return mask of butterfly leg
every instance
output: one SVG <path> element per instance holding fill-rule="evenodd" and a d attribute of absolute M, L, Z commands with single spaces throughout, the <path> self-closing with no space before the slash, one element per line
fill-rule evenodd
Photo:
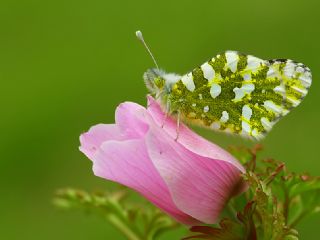
<path fill-rule="evenodd" d="M 168 111 L 166 111 L 161 125 L 161 128 L 164 128 L 165 123 L 169 114 Z"/>
<path fill-rule="evenodd" d="M 170 108 L 170 102 L 171 101 L 167 100 L 165 113 L 163 121 L 161 125 L 161 128 L 164 128 L 165 123 L 168 117 Z"/>
<path fill-rule="evenodd" d="M 155 95 L 154 98 L 156 102 L 161 98 L 162 93 L 159 93 Z M 151 103 L 148 103 L 147 107 L 148 109 L 151 105 Z"/>
<path fill-rule="evenodd" d="M 180 116 L 180 111 L 178 111 L 177 116 L 177 123 L 176 132 L 176 136 L 175 141 L 177 142 L 179 137 L 180 125 L 180 120 L 181 114 Z"/>

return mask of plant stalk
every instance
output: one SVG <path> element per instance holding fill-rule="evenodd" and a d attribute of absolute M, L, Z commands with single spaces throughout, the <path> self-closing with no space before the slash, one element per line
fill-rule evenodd
<path fill-rule="evenodd" d="M 140 236 L 131 229 L 130 226 L 121 220 L 120 218 L 113 214 L 108 214 L 106 217 L 108 221 L 122 233 L 126 236 L 128 240 L 143 240 Z"/>

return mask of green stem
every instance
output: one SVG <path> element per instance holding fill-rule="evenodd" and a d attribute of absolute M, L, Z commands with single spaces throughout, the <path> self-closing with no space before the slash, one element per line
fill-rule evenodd
<path fill-rule="evenodd" d="M 284 187 L 283 186 L 284 191 L 285 201 L 283 205 L 284 210 L 283 211 L 285 212 L 283 212 L 285 219 L 285 223 L 288 224 L 289 211 L 290 201 L 288 190 Z"/>
<path fill-rule="evenodd" d="M 128 240 L 143 240 L 143 239 L 139 237 L 139 235 L 132 230 L 128 224 L 127 224 L 118 217 L 116 215 L 112 214 L 108 214 L 106 217 L 108 221 L 122 233 L 126 236 Z"/>
<path fill-rule="evenodd" d="M 230 200 L 228 204 L 227 202 L 226 208 L 226 212 L 227 211 L 229 215 L 231 215 L 232 218 L 235 218 L 237 216 L 237 212 L 235 208 L 233 206 L 231 201 Z"/>
<path fill-rule="evenodd" d="M 295 227 L 307 214 L 307 212 L 304 212 L 298 216 L 290 225 L 291 228 Z"/>

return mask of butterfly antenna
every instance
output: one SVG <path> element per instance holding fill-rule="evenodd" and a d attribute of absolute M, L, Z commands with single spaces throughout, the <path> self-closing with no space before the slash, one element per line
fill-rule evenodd
<path fill-rule="evenodd" d="M 159 69 L 158 65 L 150 49 L 144 40 L 143 36 L 141 31 L 136 31 L 136 35 L 138 39 L 142 42 L 145 47 L 150 55 L 154 63 L 157 68 L 158 69 Z"/>

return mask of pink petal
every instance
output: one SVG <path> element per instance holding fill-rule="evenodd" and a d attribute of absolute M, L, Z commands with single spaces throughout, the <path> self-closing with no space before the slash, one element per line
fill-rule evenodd
<path fill-rule="evenodd" d="M 150 157 L 159 173 L 166 183 L 168 187 L 174 202 L 179 209 L 189 215 L 205 223 L 215 223 L 224 206 L 233 193 L 235 188 L 237 188 L 241 182 L 240 172 L 238 168 L 228 162 L 201 156 L 185 148 L 186 147 L 167 135 L 161 128 L 156 127 L 148 132 L 147 141 L 147 145 Z"/>
<path fill-rule="evenodd" d="M 134 139 L 120 142 L 118 141 L 108 141 L 103 143 L 100 148 L 93 157 L 94 164 L 93 168 L 95 175 L 99 176 L 106 179 L 114 181 L 129 187 L 137 191 L 147 198 L 147 199 L 182 223 L 189 224 L 195 224 L 199 222 L 178 209 L 173 202 L 167 187 L 152 163 L 148 155 L 144 139 Z"/>
<path fill-rule="evenodd" d="M 148 114 L 145 108 L 135 103 L 130 102 L 126 102 L 119 105 L 116 110 L 116 123 L 120 130 L 126 135 L 128 139 L 139 138 L 145 135 L 145 134 L 148 130 L 148 124 L 146 121 L 146 115 L 149 115 Z"/>
<path fill-rule="evenodd" d="M 135 103 L 130 102 L 126 102 L 119 105 L 116 110 L 115 116 L 116 120 L 116 124 L 99 124 L 94 126 L 90 128 L 88 132 L 84 133 L 80 136 L 80 142 L 81 144 L 80 149 L 87 157 L 91 158 L 92 156 L 100 146 L 104 142 L 110 140 L 124 140 L 128 139 L 139 138 L 144 135 L 148 130 L 148 123 L 146 123 L 146 119 L 145 115 L 148 115 L 145 108 Z"/>
<path fill-rule="evenodd" d="M 81 151 L 89 158 L 91 158 L 103 142 L 110 140 L 122 140 L 123 136 L 119 130 L 119 128 L 114 124 L 99 124 L 90 128 L 88 132 L 81 134 L 80 139 L 81 146 L 80 147 L 80 151 Z"/>
<path fill-rule="evenodd" d="M 179 130 L 179 137 L 178 142 L 182 144 L 186 148 L 192 152 L 201 156 L 223 161 L 228 162 L 237 167 L 241 172 L 245 172 L 244 168 L 231 154 L 224 150 L 220 147 L 210 142 L 198 135 L 190 129 L 185 125 L 181 123 Z M 164 121 L 164 128 L 166 132 L 170 135 L 172 139 L 175 139 L 177 134 L 176 132 L 177 124 L 175 118 L 167 117 L 165 123 L 164 120 L 165 118 L 164 113 L 159 104 L 150 96 L 148 96 L 148 104 L 149 106 L 147 110 L 152 116 L 154 120 L 158 126 L 163 125 Z"/>

